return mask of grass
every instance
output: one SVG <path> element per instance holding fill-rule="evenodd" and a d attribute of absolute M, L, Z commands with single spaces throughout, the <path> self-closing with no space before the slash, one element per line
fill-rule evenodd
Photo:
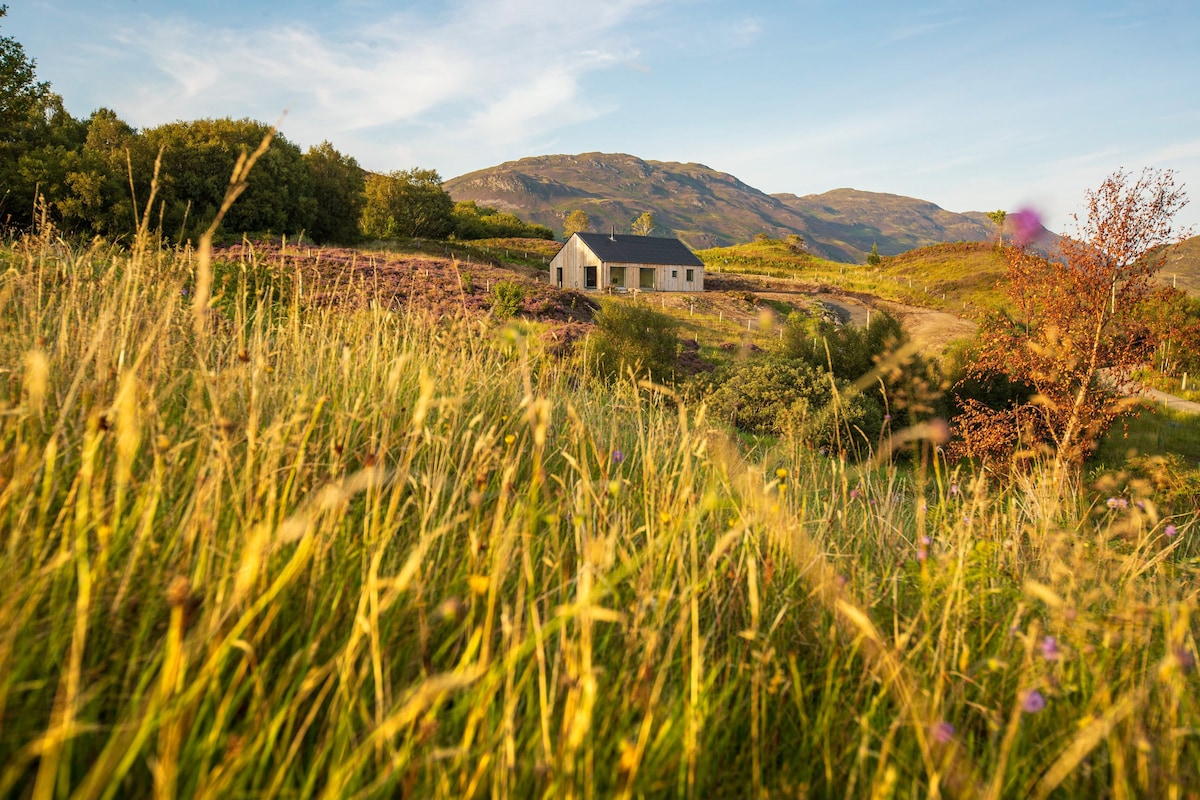
<path fill-rule="evenodd" d="M 867 294 L 891 301 L 965 314 L 1001 306 L 1004 296 L 1005 263 L 995 246 L 987 243 L 952 243 L 920 248 L 897 256 L 884 258 L 878 267 L 830 262 L 793 250 L 783 241 L 767 240 L 697 252 L 709 271 L 764 275 L 832 286 L 847 292 Z"/>
<path fill-rule="evenodd" d="M 1119 468 L 1125 460 L 1131 458 L 1166 455 L 1174 455 L 1200 470 L 1200 415 L 1174 411 L 1152 404 L 1145 404 L 1137 416 L 1115 424 L 1103 440 L 1096 456 L 1100 463 L 1112 468 Z"/>
<path fill-rule="evenodd" d="M 883 438 L 881 452 L 910 438 L 908 460 L 830 458 L 789 437 L 747 452 L 700 408 L 678 404 L 668 389 L 599 382 L 572 361 L 541 355 L 519 328 L 477 315 L 429 317 L 372 303 L 310 306 L 298 275 L 278 274 L 288 291 L 261 293 L 251 270 L 194 317 L 190 293 L 198 263 L 170 253 L 68 248 L 44 238 L 0 247 L 0 441 L 0 795 L 24 797 L 820 797 L 1182 797 L 1200 782 L 1200 692 L 1195 669 L 1200 524 L 1193 509 L 1159 507 L 1151 483 L 1096 487 L 1033 469 L 1005 476 L 948 467 L 918 429 Z"/>

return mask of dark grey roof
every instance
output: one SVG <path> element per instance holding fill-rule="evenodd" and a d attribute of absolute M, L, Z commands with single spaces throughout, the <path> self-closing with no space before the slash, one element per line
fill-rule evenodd
<path fill-rule="evenodd" d="M 663 265 L 673 265 L 703 267 L 704 263 L 680 241 L 673 238 L 651 237 L 621 234 L 585 233 L 575 233 L 592 252 L 604 263 L 637 263 Z"/>

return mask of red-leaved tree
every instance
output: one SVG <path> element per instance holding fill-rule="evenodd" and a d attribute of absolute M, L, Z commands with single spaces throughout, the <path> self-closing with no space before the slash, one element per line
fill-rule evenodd
<path fill-rule="evenodd" d="M 1028 403 L 1002 410 L 991 409 L 970 402 L 958 422 L 958 432 L 967 454 L 986 458 L 1017 446 L 1052 445 L 1058 466 L 1079 464 L 1110 423 L 1130 407 L 1124 391 L 1134 370 L 1149 360 L 1161 328 L 1150 324 L 1142 312 L 1155 287 L 1151 279 L 1166 258 L 1162 246 L 1178 240 L 1186 233 L 1175 229 L 1173 218 L 1188 200 L 1172 171 L 1144 169 L 1138 176 L 1120 169 L 1087 195 L 1085 219 L 1075 216 L 1076 236 L 1062 238 L 1058 253 L 1048 259 L 1019 241 L 1006 248 L 1010 307 L 1006 313 L 990 315 L 981 325 L 979 358 L 967 371 L 976 379 L 1004 373 L 1036 390 Z"/>

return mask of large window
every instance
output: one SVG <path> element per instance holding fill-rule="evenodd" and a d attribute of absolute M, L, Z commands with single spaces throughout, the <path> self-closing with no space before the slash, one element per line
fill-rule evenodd
<path fill-rule="evenodd" d="M 597 289 L 597 280 L 598 268 L 595 266 L 584 266 L 584 289 Z"/>
<path fill-rule="evenodd" d="M 646 290 L 653 290 L 655 287 L 655 268 L 640 268 L 640 273 L 639 288 Z"/>
<path fill-rule="evenodd" d="M 609 285 L 615 288 L 626 288 L 626 268 L 622 266 L 620 267 L 610 267 L 609 274 Z"/>

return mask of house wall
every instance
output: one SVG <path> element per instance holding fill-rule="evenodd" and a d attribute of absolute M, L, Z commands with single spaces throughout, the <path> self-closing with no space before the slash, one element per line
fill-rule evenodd
<path fill-rule="evenodd" d="M 598 270 L 596 291 L 606 291 L 610 286 L 610 267 L 626 267 L 625 290 L 640 289 L 640 269 L 644 267 L 656 269 L 654 291 L 704 292 L 704 268 L 679 265 L 653 265 L 633 263 L 601 263 L 598 257 L 577 237 L 571 237 L 550 262 L 550 276 L 552 284 L 557 282 L 557 269 L 563 269 L 562 288 L 584 290 L 585 267 L 594 266 Z M 690 283 L 685 280 L 688 269 L 693 270 L 694 280 Z"/>
<path fill-rule="evenodd" d="M 600 267 L 600 262 L 593 252 L 576 237 L 571 237 L 550 262 L 551 282 L 556 282 L 557 268 L 563 268 L 562 288 L 583 290 L 584 286 L 584 267 L 589 266 Z M 607 284 L 607 270 L 599 269 L 599 289 L 603 289 Z"/>

